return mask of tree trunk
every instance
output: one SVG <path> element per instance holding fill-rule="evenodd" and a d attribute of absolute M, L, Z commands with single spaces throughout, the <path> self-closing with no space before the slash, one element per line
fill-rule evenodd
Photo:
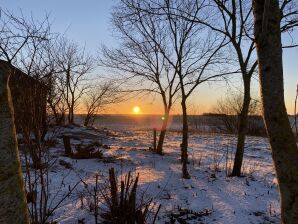
<path fill-rule="evenodd" d="M 251 100 L 250 95 L 250 85 L 251 79 L 247 74 L 243 74 L 244 88 L 244 92 L 242 108 L 241 112 L 238 118 L 238 130 L 237 145 L 236 152 L 234 160 L 234 164 L 231 176 L 241 176 L 241 171 L 243 160 L 245 142 L 245 138 L 247 130 L 247 120 L 249 111 L 250 101 Z"/>
<path fill-rule="evenodd" d="M 72 97 L 70 110 L 69 115 L 70 115 L 69 118 L 69 122 L 70 124 L 74 124 L 74 105 L 75 107 L 74 103 L 75 105 L 74 98 L 74 93 L 72 93 Z"/>
<path fill-rule="evenodd" d="M 167 129 L 168 122 L 169 118 L 169 110 L 166 110 L 164 117 L 164 118 L 161 131 L 160 132 L 159 138 L 157 146 L 156 152 L 161 155 L 163 154 L 163 145 L 165 136 Z"/>
<path fill-rule="evenodd" d="M 14 224 L 29 223 L 28 216 L 26 197 L 20 163 L 14 121 L 14 115 L 11 95 L 10 90 L 8 85 L 10 73 L 10 68 L 4 65 L 0 67 L 0 187 L 0 223 L 7 224 L 16 223 Z"/>
<path fill-rule="evenodd" d="M 70 106 L 69 110 L 68 119 L 69 124 L 74 124 L 74 120 L 73 116 L 74 112 L 73 106 L 74 105 Z"/>
<path fill-rule="evenodd" d="M 182 170 L 182 174 L 183 178 L 188 179 L 190 178 L 190 176 L 187 169 L 188 157 L 188 152 L 187 154 L 188 146 L 188 121 L 187 112 L 186 99 L 182 99 L 181 106 L 182 106 L 183 120 L 183 131 L 182 135 L 181 154 Z"/>
<path fill-rule="evenodd" d="M 84 120 L 84 125 L 86 128 L 89 124 L 91 116 L 90 114 L 87 114 Z"/>
<path fill-rule="evenodd" d="M 67 156 L 71 156 L 72 154 L 72 150 L 70 142 L 70 137 L 68 136 L 63 136 L 63 142 L 65 151 L 65 155 Z"/>
<path fill-rule="evenodd" d="M 281 13 L 279 6 L 278 0 L 264 1 L 253 0 L 254 26 L 254 30 L 257 52 L 259 68 L 259 76 L 261 88 L 261 92 L 263 107 L 263 114 L 266 127 L 270 142 L 274 164 L 280 192 L 281 214 L 282 223 L 287 224 L 292 224 L 297 223 L 298 217 L 298 150 L 293 133 L 291 129 L 284 101 L 283 76 L 282 55 L 282 51 L 280 25 Z"/>
<path fill-rule="evenodd" d="M 63 110 L 61 113 L 61 116 L 58 123 L 60 125 L 65 125 L 66 121 L 66 118 L 65 113 Z"/>

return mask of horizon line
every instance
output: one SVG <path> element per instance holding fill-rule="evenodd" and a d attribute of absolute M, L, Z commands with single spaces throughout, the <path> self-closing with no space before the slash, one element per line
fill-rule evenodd
<path fill-rule="evenodd" d="M 123 116 L 136 116 L 134 117 L 143 116 L 163 116 L 163 114 L 152 114 L 148 113 L 138 114 L 128 114 L 112 113 L 104 113 L 102 114 L 96 114 L 94 115 L 99 115 L 116 116 L 114 115 Z M 188 116 L 198 116 L 215 115 L 227 115 L 225 114 L 209 113 L 204 113 L 200 114 L 188 114 Z M 182 116 L 182 114 L 171 114 L 168 116 Z M 74 114 L 77 115 L 87 115 L 83 113 L 78 113 L 80 114 Z M 286 115 L 291 116 L 296 116 L 293 114 L 289 114 L 289 113 Z M 258 116 L 262 117 L 262 115 L 249 115 L 252 116 Z M 237 115 L 228 115 L 231 116 L 239 116 Z M 298 117 L 298 114 L 297 115 Z"/>

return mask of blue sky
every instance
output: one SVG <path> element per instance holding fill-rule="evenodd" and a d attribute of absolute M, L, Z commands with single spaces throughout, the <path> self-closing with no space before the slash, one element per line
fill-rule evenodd
<path fill-rule="evenodd" d="M 73 0 L 0 0 L 1 7 L 18 13 L 20 8 L 25 15 L 32 13 L 34 18 L 43 18 L 46 13 L 50 13 L 50 17 L 52 22 L 52 31 L 61 33 L 65 33 L 68 38 L 80 43 L 80 44 L 85 45 L 86 43 L 86 48 L 93 53 L 95 53 L 100 45 L 101 44 L 113 45 L 114 43 L 111 33 L 110 26 L 110 16 L 111 8 L 116 2 L 116 0 L 87 0 L 83 1 Z"/>
<path fill-rule="evenodd" d="M 14 12 L 18 13 L 20 8 L 25 15 L 32 13 L 34 18 L 43 18 L 46 13 L 50 13 L 52 23 L 52 31 L 62 33 L 70 39 L 85 47 L 91 54 L 96 54 L 101 44 L 112 46 L 118 45 L 112 34 L 110 19 L 112 6 L 116 4 L 117 0 L 84 0 L 86 1 L 71 0 L 0 0 L 0 6 Z M 285 93 L 286 105 L 289 113 L 293 114 L 296 88 L 298 81 L 298 48 L 284 51 L 284 73 Z M 197 92 L 192 98 L 193 104 L 198 107 L 200 112 L 204 112 L 208 111 L 216 104 L 216 100 L 226 95 L 226 89 L 223 84 L 211 85 L 206 84 L 199 87 Z M 128 105 L 126 110 L 118 111 L 116 106 L 110 113 L 117 113 L 121 112 L 128 113 L 135 104 L 142 104 L 142 111 L 145 113 L 154 113 L 160 106 L 160 102 L 148 99 L 145 104 L 144 99 L 124 103 Z M 258 96 L 258 82 L 254 80 L 253 91 Z M 292 34 L 293 39 L 298 43 L 298 30 Z M 241 83 L 235 84 L 241 88 Z M 173 112 L 179 113 L 178 109 Z"/>

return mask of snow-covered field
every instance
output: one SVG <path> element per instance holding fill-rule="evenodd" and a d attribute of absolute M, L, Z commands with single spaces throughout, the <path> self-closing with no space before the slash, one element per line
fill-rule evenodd
<path fill-rule="evenodd" d="M 139 193 L 144 193 L 148 199 L 152 198 L 157 207 L 161 203 L 161 209 L 158 215 L 157 223 L 170 223 L 170 216 L 183 218 L 186 223 L 221 223 L 225 224 L 272 223 L 279 223 L 280 217 L 278 189 L 275 178 L 269 145 L 267 139 L 259 137 L 248 137 L 246 145 L 243 171 L 245 177 L 228 177 L 226 173 L 230 171 L 231 163 L 235 148 L 235 136 L 228 135 L 191 133 L 189 141 L 189 171 L 192 179 L 186 180 L 181 178 L 180 148 L 181 132 L 169 132 L 166 137 L 163 157 L 147 150 L 152 146 L 152 133 L 147 131 L 125 130 L 127 131 L 95 130 L 76 127 L 60 129 L 59 133 L 71 133 L 75 136 L 84 133 L 85 139 L 75 138 L 70 141 L 73 145 L 82 143 L 86 144 L 96 140 L 101 141 L 105 145 L 110 146 L 102 149 L 106 158 L 114 158 L 105 160 L 93 159 L 82 159 L 78 160 L 65 157 L 62 139 L 58 137 L 58 143 L 50 149 L 52 160 L 57 162 L 51 168 L 49 173 L 51 197 L 56 201 L 66 193 L 77 183 L 79 183 L 72 193 L 59 207 L 52 218 L 59 223 L 78 223 L 79 219 L 85 221 L 80 223 L 94 223 L 94 217 L 85 204 L 82 192 L 87 188 L 91 189 L 95 182 L 95 175 L 99 174 L 99 181 L 104 181 L 108 175 L 109 168 L 114 167 L 120 177 L 130 171 L 140 174 Z M 207 209 L 211 211 L 210 215 L 198 217 L 189 213 L 199 213 Z M 62 160 L 72 165 L 70 169 L 64 168 Z"/>

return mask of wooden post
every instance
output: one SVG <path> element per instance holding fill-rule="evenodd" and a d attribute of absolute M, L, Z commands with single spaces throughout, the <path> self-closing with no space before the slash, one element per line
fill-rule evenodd
<path fill-rule="evenodd" d="M 153 149 L 155 153 L 157 149 L 156 148 L 156 143 L 157 135 L 156 128 L 154 128 L 153 131 Z"/>
<path fill-rule="evenodd" d="M 63 141 L 64 145 L 65 153 L 66 156 L 70 156 L 72 153 L 71 145 L 70 144 L 70 137 L 68 136 L 63 136 Z"/>

